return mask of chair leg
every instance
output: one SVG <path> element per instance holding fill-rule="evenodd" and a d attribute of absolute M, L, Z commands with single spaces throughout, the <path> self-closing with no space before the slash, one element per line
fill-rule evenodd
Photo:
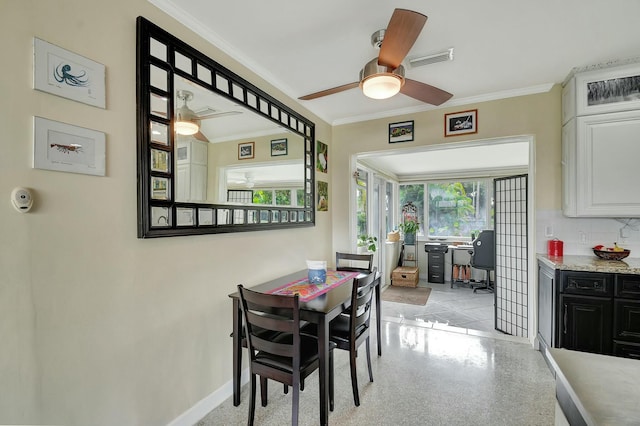
<path fill-rule="evenodd" d="M 484 281 L 484 285 L 485 286 L 475 287 L 473 291 L 475 294 L 477 290 L 486 290 L 489 292 L 493 292 L 494 290 L 493 286 L 491 284 L 490 273 L 487 269 L 486 274 L 486 278 Z"/>
<path fill-rule="evenodd" d="M 304 391 L 305 382 L 304 379 L 301 379 L 300 384 L 300 390 L 303 391 Z"/>
<path fill-rule="evenodd" d="M 334 411 L 334 361 L 333 350 L 330 350 L 329 353 L 329 407 L 330 411 Z"/>
<path fill-rule="evenodd" d="M 255 411 L 256 395 L 256 375 L 251 373 L 250 384 L 250 398 L 249 409 L 248 426 L 253 426 L 254 424 Z"/>
<path fill-rule="evenodd" d="M 296 386 L 295 381 L 292 387 L 293 388 L 292 405 L 292 426 L 296 426 L 298 425 L 299 397 L 300 391 L 299 386 L 300 385 Z"/>
<path fill-rule="evenodd" d="M 356 355 L 355 351 L 350 351 L 350 360 L 351 374 L 352 388 L 354 400 L 354 405 L 359 406 L 360 404 L 358 389 L 357 379 L 356 364 Z"/>
<path fill-rule="evenodd" d="M 371 361 L 370 350 L 370 339 L 371 338 L 367 337 L 366 342 L 366 352 L 368 368 L 370 382 L 374 382 L 373 378 Z"/>
<path fill-rule="evenodd" d="M 283 392 L 285 393 L 283 394 L 288 394 L 288 385 L 284 384 L 283 386 L 284 386 Z"/>
<path fill-rule="evenodd" d="M 268 383 L 267 378 L 263 377 L 260 378 L 261 396 L 261 403 L 262 407 L 266 407 L 267 405 L 268 386 L 267 383 Z"/>

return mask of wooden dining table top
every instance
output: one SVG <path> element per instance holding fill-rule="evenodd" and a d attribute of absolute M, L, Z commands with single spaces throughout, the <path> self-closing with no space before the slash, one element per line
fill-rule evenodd
<path fill-rule="evenodd" d="M 338 306 L 343 306 L 350 302 L 353 280 L 351 279 L 338 286 L 334 287 L 306 302 L 301 300 L 299 304 L 300 310 L 313 311 L 320 313 L 326 313 L 331 311 Z M 245 287 L 251 290 L 265 293 L 289 283 L 291 283 L 307 276 L 308 270 L 304 269 L 271 280 L 252 287 Z M 237 291 L 228 295 L 231 298 L 239 298 L 239 294 Z"/>

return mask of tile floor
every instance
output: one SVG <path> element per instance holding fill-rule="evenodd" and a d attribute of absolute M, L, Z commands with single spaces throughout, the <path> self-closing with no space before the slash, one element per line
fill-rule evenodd
<path fill-rule="evenodd" d="M 422 326 L 440 328 L 444 326 L 453 327 L 485 332 L 498 336 L 503 334 L 494 330 L 494 294 L 486 291 L 478 290 L 475 294 L 470 286 L 456 285 L 452 289 L 450 283 L 440 284 L 429 283 L 424 280 L 420 280 L 418 286 L 432 288 L 427 304 L 423 306 L 386 302 L 383 306 L 383 318 L 396 321 L 407 320 L 420 322 Z"/>
<path fill-rule="evenodd" d="M 375 356 L 377 342 L 373 332 L 372 353 L 374 383 L 369 383 L 365 356 L 358 357 L 358 375 L 361 403 L 360 408 L 353 405 L 347 353 L 338 349 L 335 355 L 336 406 L 329 419 L 333 425 L 487 425 L 554 425 L 555 389 L 553 378 L 542 356 L 527 343 L 492 331 L 492 294 L 474 293 L 468 288 L 451 288 L 447 285 L 420 283 L 433 288 L 426 306 L 418 307 L 388 302 L 383 303 L 383 357 Z M 267 407 L 256 406 L 256 425 L 290 425 L 291 407 L 291 393 L 284 395 L 279 384 L 273 383 L 269 389 L 269 403 Z M 196 426 L 231 425 L 246 425 L 248 405 L 248 384 L 242 390 L 242 404 L 234 408 L 230 397 L 198 422 Z M 300 398 L 300 425 L 317 425 L 319 418 L 317 373 L 309 377 Z"/>

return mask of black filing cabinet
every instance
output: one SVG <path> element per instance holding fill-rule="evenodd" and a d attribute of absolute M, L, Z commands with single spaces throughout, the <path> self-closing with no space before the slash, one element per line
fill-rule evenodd
<path fill-rule="evenodd" d="M 448 250 L 448 246 L 445 244 L 435 244 L 427 243 L 425 246 L 425 252 L 427 252 L 428 268 L 428 272 L 427 281 L 433 283 L 439 283 L 443 284 L 445 281 L 445 254 Z"/>

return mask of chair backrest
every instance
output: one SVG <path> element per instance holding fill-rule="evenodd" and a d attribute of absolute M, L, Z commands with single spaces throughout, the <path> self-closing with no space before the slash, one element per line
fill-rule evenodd
<path fill-rule="evenodd" d="M 482 230 L 477 237 L 472 243 L 473 247 L 473 253 L 471 256 L 471 264 L 474 268 L 492 270 L 495 268 L 495 237 L 494 230 Z"/>
<path fill-rule="evenodd" d="M 356 339 L 363 333 L 367 331 L 369 327 L 372 304 L 372 299 L 374 288 L 374 282 L 378 271 L 375 267 L 372 272 L 360 278 L 354 278 L 351 299 L 351 305 L 349 309 L 350 320 L 349 323 L 349 332 L 352 345 L 356 343 Z"/>
<path fill-rule="evenodd" d="M 373 253 L 365 254 L 356 254 L 352 253 L 336 252 L 336 270 L 360 272 L 370 273 L 373 269 Z"/>
<path fill-rule="evenodd" d="M 256 358 L 256 351 L 266 354 L 291 358 L 293 359 L 293 371 L 299 370 L 300 354 L 300 334 L 299 295 L 289 296 L 268 294 L 256 292 L 239 285 L 238 287 L 244 320 L 249 351 L 252 363 Z M 270 338 L 265 336 L 278 336 L 284 333 L 290 333 L 293 338 L 287 339 Z"/>

